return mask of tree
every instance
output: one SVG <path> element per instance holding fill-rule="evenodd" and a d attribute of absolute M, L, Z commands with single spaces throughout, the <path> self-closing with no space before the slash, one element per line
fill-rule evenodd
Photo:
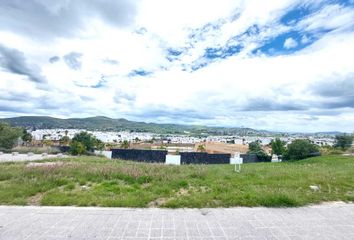
<path fill-rule="evenodd" d="M 345 134 L 341 134 L 343 135 L 336 135 L 335 138 L 335 142 L 334 147 L 339 148 L 344 151 L 350 148 L 353 142 L 353 136 L 351 135 Z"/>
<path fill-rule="evenodd" d="M 23 130 L 22 137 L 21 137 L 24 142 L 28 143 L 32 141 L 32 135 L 24 128 Z"/>
<path fill-rule="evenodd" d="M 263 151 L 262 147 L 259 141 L 257 139 L 256 141 L 249 143 L 249 151 L 250 153 L 254 153 L 258 152 Z"/>
<path fill-rule="evenodd" d="M 79 133 L 74 136 L 70 144 L 70 151 L 73 155 L 74 153 L 81 154 L 83 153 L 76 153 L 78 152 L 80 152 L 75 149 L 77 148 L 81 149 L 81 145 L 77 143 L 81 143 L 84 146 L 85 152 L 92 152 L 96 149 L 103 149 L 104 147 L 104 143 L 91 134 L 87 132 L 84 131 Z"/>
<path fill-rule="evenodd" d="M 271 161 L 271 157 L 266 154 L 263 149 L 261 145 L 259 140 L 249 143 L 249 149 L 248 153 L 251 154 L 256 154 L 258 159 L 266 162 Z"/>
<path fill-rule="evenodd" d="M 281 155 L 285 152 L 286 148 L 285 147 L 285 142 L 280 140 L 279 138 L 274 138 L 276 139 L 271 141 L 272 154 Z"/>
<path fill-rule="evenodd" d="M 297 139 L 292 142 L 292 143 L 288 145 L 287 149 L 283 156 L 284 161 L 285 160 L 299 160 L 304 159 L 306 158 L 320 155 L 319 148 L 318 146 L 312 143 L 308 140 L 302 139 Z"/>
<path fill-rule="evenodd" d="M 104 150 L 105 146 L 105 143 L 98 139 L 96 139 L 95 149 L 96 148 L 98 150 Z"/>
<path fill-rule="evenodd" d="M 125 140 L 121 143 L 120 147 L 124 149 L 128 149 L 130 147 L 130 143 L 126 140 Z"/>
<path fill-rule="evenodd" d="M 66 146 L 68 146 L 70 142 L 70 138 L 67 136 L 63 136 L 59 141 L 60 144 Z"/>
<path fill-rule="evenodd" d="M 0 122 L 0 148 L 7 149 L 12 149 L 15 145 L 18 139 L 22 136 L 23 130 L 20 128 L 11 127 L 9 124 Z"/>
<path fill-rule="evenodd" d="M 70 143 L 70 153 L 74 155 L 81 155 L 86 153 L 86 149 L 83 143 L 77 141 Z"/>

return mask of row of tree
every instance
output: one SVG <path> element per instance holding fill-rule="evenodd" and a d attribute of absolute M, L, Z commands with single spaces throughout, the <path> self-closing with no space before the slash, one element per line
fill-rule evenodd
<path fill-rule="evenodd" d="M 275 154 L 282 157 L 283 160 L 298 160 L 320 155 L 319 147 L 308 140 L 304 139 L 297 139 L 292 142 L 286 146 L 286 143 L 278 138 L 271 141 L 272 154 Z M 265 161 L 270 161 L 271 157 L 265 152 L 260 143 L 260 141 L 256 141 L 249 144 L 249 149 L 248 153 L 256 154 L 259 159 Z"/>
<path fill-rule="evenodd" d="M 270 142 L 272 153 L 282 157 L 283 160 L 298 160 L 320 155 L 320 148 L 309 140 L 305 139 L 296 139 L 286 146 L 285 142 L 278 138 L 275 139 Z M 342 151 L 349 149 L 352 145 L 354 136 L 347 134 L 344 134 L 335 136 L 335 143 L 333 147 Z M 270 161 L 270 156 L 266 154 L 259 141 L 256 141 L 249 144 L 249 153 L 255 154 L 261 159 L 265 161 Z"/>

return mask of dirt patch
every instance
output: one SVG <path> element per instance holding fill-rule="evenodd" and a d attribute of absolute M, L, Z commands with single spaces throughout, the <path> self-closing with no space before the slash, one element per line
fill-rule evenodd
<path fill-rule="evenodd" d="M 37 193 L 37 194 L 28 198 L 27 204 L 33 206 L 39 206 L 41 205 L 41 201 L 44 195 L 44 193 Z"/>
<path fill-rule="evenodd" d="M 337 201 L 329 201 L 325 202 L 322 202 L 318 204 L 312 204 L 313 206 L 324 205 L 344 205 L 349 203 L 351 202 Z"/>
<path fill-rule="evenodd" d="M 59 161 L 57 162 L 31 162 L 26 165 L 26 168 L 30 169 L 35 168 L 52 169 L 59 168 L 57 167 L 62 167 L 66 165 L 66 163 Z"/>
<path fill-rule="evenodd" d="M 190 195 L 189 190 L 184 188 L 180 188 L 178 192 L 176 193 L 176 197 L 186 196 Z"/>
<path fill-rule="evenodd" d="M 150 208 L 154 208 L 159 207 L 165 204 L 168 200 L 169 199 L 163 198 L 159 198 L 149 203 L 148 206 Z"/>
<path fill-rule="evenodd" d="M 159 198 L 153 201 L 148 204 L 148 207 L 153 208 L 161 207 L 171 200 L 181 197 L 189 196 L 192 194 L 197 192 L 202 193 L 209 192 L 211 189 L 205 186 L 201 186 L 197 187 L 190 186 L 187 188 L 181 188 L 176 192 L 175 192 L 174 196 L 172 196 L 168 198 Z"/>

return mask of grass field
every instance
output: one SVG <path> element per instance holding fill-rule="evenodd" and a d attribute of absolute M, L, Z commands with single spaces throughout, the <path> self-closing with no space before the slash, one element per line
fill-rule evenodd
<path fill-rule="evenodd" d="M 328 201 L 354 201 L 354 157 L 334 156 L 327 156 L 303 160 L 298 162 L 243 164 L 241 173 L 234 173 L 232 165 L 206 165 L 172 166 L 115 161 L 97 157 L 81 157 L 56 160 L 61 162 L 47 163 L 54 160 L 42 161 L 43 165 L 37 165 L 30 163 L 0 163 L 0 204 L 11 205 L 61 205 L 127 207 L 220 207 L 243 206 L 270 206 L 274 207 L 297 206 Z M 320 186 L 318 191 L 310 190 L 310 185 Z"/>

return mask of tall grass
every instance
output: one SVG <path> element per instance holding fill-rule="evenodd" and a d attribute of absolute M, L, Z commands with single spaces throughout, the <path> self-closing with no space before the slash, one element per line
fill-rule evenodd
<path fill-rule="evenodd" d="M 234 173 L 232 165 L 195 165 L 171 166 L 159 164 L 148 164 L 125 161 L 114 161 L 96 157 L 82 157 L 62 159 L 56 164 L 47 164 L 32 166 L 25 163 L 0 163 L 0 204 L 8 204 L 23 205 L 32 204 L 34 198 L 42 205 L 112 206 L 137 207 L 157 206 L 162 207 L 201 207 L 266 206 L 278 207 L 289 206 L 298 206 L 326 201 L 354 201 L 354 157 L 334 156 L 326 156 L 304 160 L 297 162 L 244 164 L 241 173 Z M 311 184 L 319 187 L 319 191 L 314 191 L 309 188 Z M 59 160 L 45 160 L 44 162 Z"/>

